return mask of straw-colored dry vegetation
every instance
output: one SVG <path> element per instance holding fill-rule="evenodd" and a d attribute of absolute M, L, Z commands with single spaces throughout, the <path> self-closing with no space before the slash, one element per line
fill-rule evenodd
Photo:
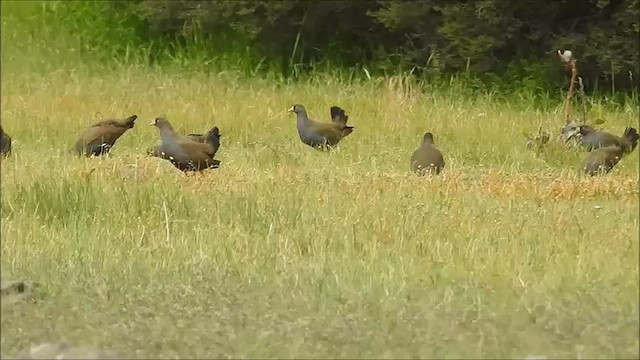
<path fill-rule="evenodd" d="M 638 358 L 638 151 L 627 157 L 607 177 L 587 178 L 577 172 L 585 151 L 566 148 L 553 138 L 541 154 L 525 151 L 522 130 L 535 131 L 540 124 L 556 133 L 562 124 L 562 104 L 543 111 L 529 106 L 524 99 L 502 104 L 487 96 L 466 97 L 436 89 L 424 91 L 402 77 L 351 83 L 326 77 L 300 83 L 284 84 L 223 74 L 206 75 L 137 68 L 92 73 L 68 67 L 55 72 L 25 71 L 25 63 L 2 64 L 2 126 L 15 139 L 13 155 L 2 161 L 2 277 L 27 278 L 42 284 L 35 299 L 2 309 L 1 338 L 2 354 L 13 354 L 32 343 L 62 341 L 112 348 L 125 357 L 155 358 L 255 357 L 523 357 L 534 354 L 557 358 L 591 357 Z M 217 124 L 222 132 L 221 169 L 186 177 L 167 162 L 144 154 L 159 138 L 157 129 L 147 124 L 164 114 L 181 133 L 202 132 Z M 329 121 L 329 105 L 345 107 L 355 131 L 331 154 L 314 150 L 299 142 L 294 116 L 285 110 L 295 103 L 304 103 L 311 117 Z M 110 157 L 84 159 L 69 154 L 79 130 L 101 117 L 122 117 L 138 114 L 137 126 L 118 140 Z M 447 163 L 442 175 L 428 180 L 409 173 L 409 158 L 425 131 L 432 131 Z M 608 130 L 617 133 L 638 120 L 637 106 L 617 107 L 594 100 Z"/>

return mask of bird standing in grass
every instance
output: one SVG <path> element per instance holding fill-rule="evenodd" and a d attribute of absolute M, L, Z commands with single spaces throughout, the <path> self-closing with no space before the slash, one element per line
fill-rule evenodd
<path fill-rule="evenodd" d="M 587 143 L 593 145 L 593 150 L 587 156 L 583 162 L 582 167 L 586 174 L 592 176 L 609 173 L 620 161 L 625 155 L 632 152 L 637 146 L 640 136 L 635 129 L 629 126 L 625 130 L 622 138 L 616 136 L 599 130 L 598 133 L 588 132 Z M 581 141 L 585 138 L 584 136 Z"/>
<path fill-rule="evenodd" d="M 184 137 L 177 135 L 168 120 L 164 118 L 158 118 L 151 124 L 159 128 L 161 137 L 161 143 L 158 150 L 161 158 L 170 161 L 175 167 L 184 172 L 191 171 L 200 171 L 211 168 L 218 168 L 221 162 L 212 158 L 218 150 L 216 146 L 211 144 L 217 140 L 219 145 L 219 133 L 216 128 L 209 132 L 207 136 L 207 140 L 203 143 Z"/>
<path fill-rule="evenodd" d="M 625 153 L 633 151 L 633 150 L 637 144 L 637 140 L 638 134 L 636 129 L 632 127 L 627 127 L 624 132 L 622 137 L 600 130 L 595 129 L 589 125 L 580 125 L 578 130 L 581 135 L 580 144 L 585 147 L 590 151 L 596 149 L 613 145 L 617 145 L 621 147 Z"/>
<path fill-rule="evenodd" d="M 110 119 L 101 121 L 86 128 L 80 135 L 75 144 L 74 148 L 78 155 L 97 156 L 108 154 L 115 143 L 126 131 L 134 127 L 138 115 L 133 115 L 123 120 L 118 120 Z"/>
<path fill-rule="evenodd" d="M 213 153 L 212 157 L 214 157 L 220 147 L 220 141 L 221 135 L 217 126 L 213 126 L 206 134 L 190 134 L 186 135 L 186 138 L 196 142 L 209 144 L 211 146 Z M 166 156 L 162 154 L 161 147 L 162 147 L 161 143 L 149 149 L 148 148 L 147 153 L 152 156 L 163 158 Z"/>
<path fill-rule="evenodd" d="M 438 174 L 441 172 L 445 165 L 442 153 L 435 147 L 433 134 L 429 132 L 424 134 L 421 145 L 415 150 L 411 157 L 411 170 L 421 176 L 429 174 Z"/>
<path fill-rule="evenodd" d="M 347 125 L 348 116 L 343 109 L 336 106 L 331 107 L 330 111 L 332 120 L 330 123 L 320 122 L 310 119 L 307 114 L 306 110 L 303 105 L 295 104 L 287 111 L 296 113 L 297 119 L 297 128 L 299 136 L 302 142 L 307 145 L 315 148 L 322 149 L 330 148 L 338 144 L 340 140 L 353 132 L 354 128 Z"/>
<path fill-rule="evenodd" d="M 11 138 L 8 134 L 4 132 L 4 131 L 1 125 L 0 128 L 0 155 L 4 157 L 8 156 L 11 154 L 11 150 L 12 142 Z"/>

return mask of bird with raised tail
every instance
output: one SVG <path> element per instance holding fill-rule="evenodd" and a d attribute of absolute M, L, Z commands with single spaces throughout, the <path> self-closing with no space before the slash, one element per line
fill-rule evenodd
<path fill-rule="evenodd" d="M 172 126 L 167 119 L 160 117 L 150 124 L 160 129 L 161 143 L 157 149 L 160 158 L 170 161 L 175 167 L 184 172 L 191 171 L 200 171 L 219 167 L 220 161 L 213 158 L 218 149 L 213 139 L 219 140 L 217 128 L 213 129 L 209 132 L 207 138 L 212 142 L 206 141 L 202 143 L 176 134 Z"/>
<path fill-rule="evenodd" d="M 303 105 L 297 104 L 291 107 L 288 111 L 296 114 L 297 118 L 297 128 L 300 139 L 303 143 L 309 146 L 320 149 L 328 149 L 336 145 L 345 137 L 352 133 L 355 128 L 347 125 L 348 116 L 342 108 L 335 106 L 331 107 L 330 112 L 332 121 L 328 123 L 316 121 L 308 117 L 306 110 Z"/>
<path fill-rule="evenodd" d="M 580 125 L 577 130 L 581 136 L 579 141 L 582 146 L 586 147 L 589 151 L 603 147 L 614 145 L 620 146 L 626 154 L 627 153 L 632 152 L 637 145 L 639 136 L 635 128 L 631 127 L 625 128 L 622 138 L 608 132 L 602 130 L 598 130 L 589 125 Z"/>
<path fill-rule="evenodd" d="M 185 139 L 186 138 L 193 141 L 201 143 L 205 143 L 211 146 L 213 155 L 210 157 L 214 157 L 220 147 L 220 141 L 221 135 L 218 127 L 215 126 L 206 133 L 204 134 L 198 134 L 194 133 L 186 135 Z M 156 157 L 165 158 L 167 155 L 162 153 L 162 147 L 161 142 L 155 146 L 147 150 L 148 155 L 154 156 Z"/>

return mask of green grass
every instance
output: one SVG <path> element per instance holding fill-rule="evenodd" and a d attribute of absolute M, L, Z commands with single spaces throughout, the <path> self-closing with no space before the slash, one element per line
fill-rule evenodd
<path fill-rule="evenodd" d="M 60 341 L 112 348 L 125 357 L 148 358 L 262 357 L 513 358 L 539 354 L 554 358 L 639 358 L 638 321 L 638 151 L 623 159 L 610 175 L 596 179 L 579 176 L 577 169 L 586 152 L 551 142 L 541 154 L 525 151 L 522 130 L 534 131 L 541 125 L 557 134 L 562 122 L 562 106 L 552 102 L 540 110 L 523 98 L 501 103 L 489 95 L 463 96 L 462 91 L 432 88 L 422 91 L 402 77 L 348 82 L 327 76 L 289 84 L 237 77 L 232 73 L 203 73 L 129 66 L 98 70 L 83 66 L 64 50 L 48 72 L 27 55 L 37 50 L 3 44 L 2 126 L 15 140 L 13 156 L 2 161 L 1 203 L 2 277 L 28 278 L 41 284 L 39 295 L 32 301 L 2 308 L 0 335 L 3 354 L 14 354 L 33 343 Z M 157 129 L 146 124 L 164 114 L 181 133 L 202 132 L 217 124 L 222 131 L 221 168 L 198 177 L 185 177 L 167 162 L 146 156 L 144 150 L 158 141 Z M 303 103 L 313 118 L 328 121 L 330 105 L 345 107 L 355 131 L 332 153 L 318 152 L 299 143 L 294 116 L 285 110 L 295 103 Z M 80 159 L 68 154 L 79 131 L 101 117 L 123 117 L 137 113 L 139 123 L 116 143 L 111 157 Z M 447 163 L 443 176 L 423 180 L 409 173 L 409 158 L 425 131 L 432 131 Z M 637 124 L 637 105 L 618 106 L 594 99 L 594 110 L 610 132 L 621 133 L 626 125 Z"/>

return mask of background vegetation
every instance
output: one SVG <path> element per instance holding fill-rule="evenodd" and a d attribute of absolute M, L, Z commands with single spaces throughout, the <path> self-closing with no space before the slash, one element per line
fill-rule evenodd
<path fill-rule="evenodd" d="M 591 87 L 577 104 L 580 117 L 605 119 L 606 130 L 617 133 L 639 120 L 637 96 L 633 88 L 608 95 L 612 85 L 599 75 L 617 73 L 615 90 L 625 89 L 626 69 L 637 70 L 635 2 L 548 2 L 482 1 L 471 7 L 462 2 L 277 2 L 2 2 L 2 126 L 14 138 L 14 154 L 1 162 L 2 277 L 32 279 L 42 286 L 32 301 L 2 307 L 0 342 L 3 358 L 34 343 L 63 341 L 112 348 L 125 357 L 150 358 L 257 357 L 487 357 L 522 358 L 526 356 L 638 358 L 638 169 L 638 151 L 623 159 L 610 176 L 592 179 L 580 176 L 577 169 L 586 152 L 565 147 L 553 139 L 541 153 L 525 152 L 522 130 L 535 131 L 540 125 L 556 134 L 562 123 L 562 90 L 568 75 L 552 52 L 563 47 L 574 49 Z M 221 168 L 189 179 L 167 163 L 144 155 L 144 149 L 159 140 L 157 131 L 146 124 L 164 113 L 181 133 L 203 131 L 215 124 L 222 129 Z M 355 130 L 334 153 L 320 153 L 299 143 L 293 116 L 284 111 L 294 103 L 305 104 L 313 118 L 326 120 L 332 103 L 345 107 Z M 109 158 L 87 159 L 70 156 L 69 151 L 81 128 L 103 117 L 122 117 L 137 113 L 138 125 L 119 140 Z M 408 172 L 408 158 L 425 131 L 432 131 L 448 165 L 441 177 L 421 180 Z M 528 37 L 518 36 L 527 23 Z M 598 31 L 609 39 L 596 42 Z"/>
<path fill-rule="evenodd" d="M 453 74 L 464 74 L 484 84 L 490 83 L 507 91 L 527 87 L 537 91 L 546 91 L 566 85 L 565 72 L 557 66 L 556 49 L 571 48 L 577 55 L 587 91 L 608 91 L 637 89 L 639 68 L 640 5 L 637 0 L 554 1 L 487 0 L 471 2 L 436 0 L 414 1 L 322 1 L 312 2 L 300 0 L 274 1 L 157 1 L 135 0 L 111 2 L 51 2 L 42 5 L 43 15 L 51 22 L 63 21 L 67 29 L 82 36 L 81 52 L 126 62 L 160 63 L 175 62 L 203 67 L 235 67 L 249 74 L 275 72 L 283 76 L 298 76 L 311 70 L 367 68 L 370 73 L 394 74 L 399 70 L 410 71 L 419 78 L 436 79 L 448 78 Z"/>

